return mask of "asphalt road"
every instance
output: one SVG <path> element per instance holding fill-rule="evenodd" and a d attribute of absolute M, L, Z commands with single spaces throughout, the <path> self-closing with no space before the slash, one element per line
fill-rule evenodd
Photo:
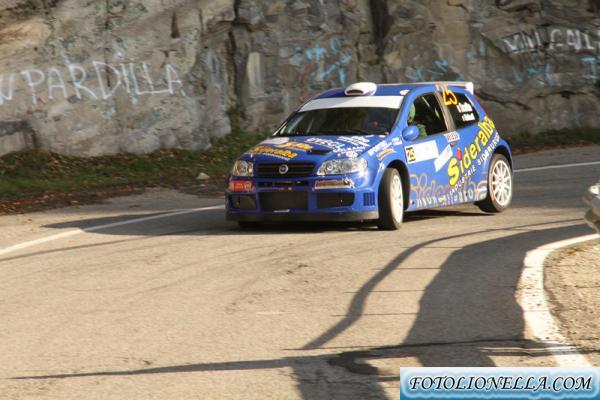
<path fill-rule="evenodd" d="M 0 399 L 271 399 L 341 399 L 398 398 L 398 367 L 407 365 L 468 366 L 554 365 L 548 346 L 530 337 L 515 295 L 525 252 L 546 243 L 592 233 L 582 220 L 584 206 L 580 198 L 586 188 L 600 177 L 600 164 L 589 166 L 517 172 L 513 207 L 501 215 L 484 215 L 474 205 L 410 214 L 399 232 L 383 232 L 366 225 L 329 224 L 278 226 L 245 233 L 224 220 L 224 210 L 213 209 L 76 233 L 73 228 L 88 228 L 178 210 L 221 204 L 221 199 L 200 198 L 172 191 L 153 190 L 141 195 L 112 199 L 109 203 L 0 218 L 0 249 L 21 244 L 20 248 L 0 254 Z M 517 156 L 517 168 L 600 160 L 600 146 Z M 63 237 L 30 242 L 62 233 Z"/>

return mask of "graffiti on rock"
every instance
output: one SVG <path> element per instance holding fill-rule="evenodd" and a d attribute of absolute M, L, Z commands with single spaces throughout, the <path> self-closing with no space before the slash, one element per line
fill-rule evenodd
<path fill-rule="evenodd" d="M 84 99 L 101 100 L 107 100 L 115 96 L 117 92 L 123 90 L 132 98 L 134 103 L 138 97 L 157 95 L 177 95 L 186 96 L 180 76 L 176 69 L 171 64 L 164 64 L 160 76 L 153 79 L 149 65 L 145 63 L 128 63 L 110 64 L 99 61 L 93 61 L 91 68 L 87 69 L 80 64 L 67 64 L 61 67 L 57 66 L 50 66 L 43 68 L 30 68 L 7 73 L 0 73 L 0 105 L 19 100 L 16 94 L 24 91 L 27 97 L 27 101 L 34 105 L 63 98 L 71 101 Z"/>
<path fill-rule="evenodd" d="M 577 74 L 581 83 L 596 85 L 600 83 L 599 68 L 600 54 L 600 30 L 570 29 L 555 27 L 543 27 L 525 31 L 519 31 L 499 39 L 501 44 L 500 49 L 510 58 L 511 66 L 509 76 L 499 76 L 517 87 L 532 86 L 540 88 L 551 87 L 559 87 L 564 84 L 566 78 Z M 485 40 L 474 41 L 470 49 L 465 53 L 466 69 L 462 72 L 445 59 L 436 59 L 430 62 L 418 63 L 413 67 L 407 68 L 406 76 L 412 81 L 461 80 L 468 80 L 470 63 L 477 59 L 486 59 L 488 55 L 488 49 Z"/>
<path fill-rule="evenodd" d="M 352 55 L 344 50 L 344 44 L 342 36 L 337 36 L 327 39 L 320 39 L 307 48 L 300 47 L 296 47 L 290 60 L 291 64 L 301 69 L 300 85 L 310 82 L 316 82 L 332 80 L 345 87 L 348 74 L 346 69 L 347 65 L 353 61 Z"/>
<path fill-rule="evenodd" d="M 589 31 L 578 29 L 574 29 L 559 27 L 537 27 L 530 30 L 523 30 L 509 35 L 502 38 L 502 42 L 507 53 L 512 54 L 517 54 L 540 51 L 557 52 L 592 52 L 596 53 L 600 52 L 600 29 L 596 29 Z"/>

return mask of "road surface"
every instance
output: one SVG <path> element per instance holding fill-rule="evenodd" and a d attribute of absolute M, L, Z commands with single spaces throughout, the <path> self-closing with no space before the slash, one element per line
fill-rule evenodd
<path fill-rule="evenodd" d="M 385 232 L 368 225 L 327 224 L 283 226 L 241 232 L 234 223 L 225 222 L 222 208 L 212 208 L 162 217 L 167 212 L 220 205 L 223 201 L 164 190 L 151 190 L 141 195 L 111 199 L 108 203 L 0 218 L 0 297 L 0 399 L 318 399 L 398 398 L 398 367 L 412 365 L 441 366 L 554 366 L 551 349 L 528 333 L 516 293 L 525 253 L 542 244 L 592 233 L 583 221 L 582 193 L 600 176 L 600 164 L 562 168 L 526 170 L 516 173 L 514 205 L 502 215 L 485 215 L 472 205 L 410 214 L 400 231 Z M 600 146 L 552 151 L 517 157 L 517 168 L 600 161 Z M 141 217 L 152 217 L 135 223 L 119 223 Z"/>

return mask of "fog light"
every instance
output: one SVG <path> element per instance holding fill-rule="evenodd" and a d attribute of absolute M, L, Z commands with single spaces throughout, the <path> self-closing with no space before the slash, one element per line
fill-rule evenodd
<path fill-rule="evenodd" d="M 229 188 L 228 186 L 229 191 L 234 192 L 250 192 L 254 191 L 254 187 L 252 181 L 242 180 L 231 180 L 229 183 Z"/>
<path fill-rule="evenodd" d="M 354 182 L 348 178 L 343 179 L 333 180 L 324 180 L 315 182 L 315 189 L 329 189 L 350 188 L 354 188 Z"/>

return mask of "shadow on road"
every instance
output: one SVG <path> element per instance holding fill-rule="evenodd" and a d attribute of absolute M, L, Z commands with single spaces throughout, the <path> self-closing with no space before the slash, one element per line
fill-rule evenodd
<path fill-rule="evenodd" d="M 298 383 L 298 390 L 304 399 L 384 398 L 384 382 L 397 382 L 397 368 L 406 363 L 403 359 L 415 359 L 423 366 L 495 366 L 492 356 L 533 358 L 551 355 L 551 344 L 527 340 L 524 334 L 525 324 L 522 310 L 515 298 L 515 292 L 521 273 L 523 259 L 527 251 L 544 244 L 589 233 L 589 229 L 582 224 L 543 230 L 545 223 L 507 228 L 491 228 L 477 232 L 431 240 L 404 250 L 368 280 L 355 294 L 344 316 L 335 324 L 301 348 L 289 350 L 301 352 L 321 350 L 360 319 L 369 295 L 390 273 L 401 268 L 408 257 L 421 249 L 464 236 L 475 236 L 497 231 L 507 236 L 470 245 L 456 250 L 444 263 L 421 297 L 417 318 L 405 339 L 399 345 L 374 348 L 357 346 L 357 351 L 346 351 L 333 355 L 307 355 L 275 359 L 177 365 L 154 368 L 18 377 L 13 379 L 55 379 L 108 376 L 123 376 L 191 372 L 257 370 L 291 368 Z M 394 365 L 391 370 L 383 370 L 372 365 L 383 360 Z M 563 223 L 580 221 L 570 220 Z"/>
<path fill-rule="evenodd" d="M 166 213 L 136 214 L 128 214 L 116 216 L 74 220 L 60 223 L 45 225 L 45 228 L 61 229 L 76 228 L 86 230 L 93 228 L 90 233 L 117 235 L 146 236 L 161 235 L 170 230 L 169 234 L 212 235 L 279 234 L 284 233 L 305 234 L 353 230 L 378 230 L 373 222 L 297 222 L 271 223 L 251 229 L 242 229 L 238 227 L 237 223 L 225 221 L 224 210 L 205 210 L 193 213 L 140 223 L 125 224 L 96 229 L 101 226 L 121 223 L 147 217 L 157 217 Z M 489 217 L 493 215 L 480 212 L 474 208 L 448 209 L 424 210 L 405 214 L 405 222 L 409 222 L 454 216 L 475 217 Z"/>

